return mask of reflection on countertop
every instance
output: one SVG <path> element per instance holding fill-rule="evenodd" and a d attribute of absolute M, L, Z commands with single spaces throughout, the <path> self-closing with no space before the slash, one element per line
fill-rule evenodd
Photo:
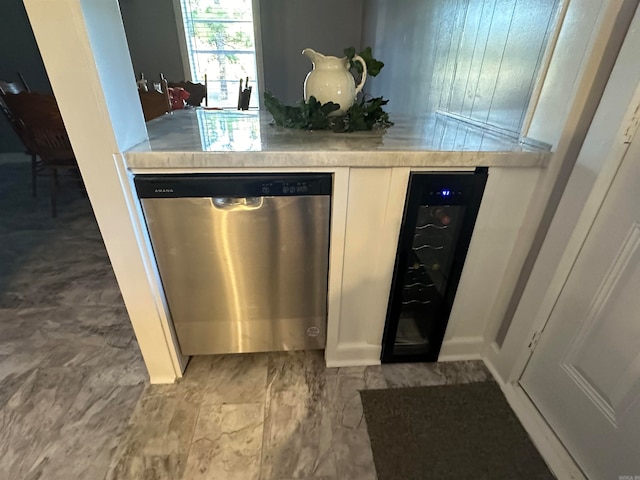
<path fill-rule="evenodd" d="M 221 111 L 196 108 L 174 112 L 147 123 L 149 140 L 134 147 L 125 153 L 127 165 L 130 169 L 228 167 L 352 166 L 372 167 L 385 166 L 495 166 L 538 167 L 545 166 L 551 154 L 547 151 L 524 145 L 514 138 L 489 131 L 444 115 L 436 114 L 414 117 L 395 115 L 391 118 L 395 125 L 386 130 L 368 132 L 336 133 L 329 131 L 305 131 L 281 128 L 273 125 L 271 115 L 264 111 Z"/>

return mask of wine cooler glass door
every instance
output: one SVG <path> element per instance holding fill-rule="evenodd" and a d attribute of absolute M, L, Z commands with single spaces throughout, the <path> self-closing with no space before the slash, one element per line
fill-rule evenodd
<path fill-rule="evenodd" d="M 460 231 L 460 226 L 464 217 L 464 207 L 447 205 L 439 206 L 424 205 L 420 207 L 407 267 L 404 276 L 404 283 L 402 291 L 401 308 L 395 343 L 397 353 L 427 354 L 431 348 L 430 341 L 437 333 L 438 324 L 437 319 L 446 302 L 445 297 L 453 263 L 453 255 Z"/>
<path fill-rule="evenodd" d="M 463 174 L 414 174 L 411 178 L 400 239 L 383 347 L 383 361 L 437 360 L 438 355 L 455 295 L 485 181 L 487 175 Z M 478 181 L 480 189 L 478 197 Z"/>

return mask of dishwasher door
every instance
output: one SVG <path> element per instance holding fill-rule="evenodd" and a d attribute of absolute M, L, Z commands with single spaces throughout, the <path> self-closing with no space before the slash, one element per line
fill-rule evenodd
<path fill-rule="evenodd" d="M 161 278 L 182 353 L 188 355 L 310 349 L 324 349 L 327 315 L 328 262 L 330 195 L 291 196 L 176 198 L 142 198 L 142 204 Z"/>

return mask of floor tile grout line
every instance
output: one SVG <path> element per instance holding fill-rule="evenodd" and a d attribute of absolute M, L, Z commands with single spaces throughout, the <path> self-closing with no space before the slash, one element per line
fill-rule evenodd
<path fill-rule="evenodd" d="M 270 356 L 267 356 L 266 369 L 265 367 L 264 390 L 264 396 L 262 404 L 263 405 L 262 422 L 262 429 L 263 427 L 260 449 L 260 456 L 258 464 L 258 478 L 255 480 L 261 480 L 262 474 L 262 466 L 264 451 L 264 444 L 266 421 L 267 399 L 267 385 L 269 370 Z"/>
<path fill-rule="evenodd" d="M 199 422 L 205 395 L 204 396 L 204 392 L 199 400 L 198 407 L 198 411 L 192 427 L 190 436 L 189 447 L 187 450 L 185 460 L 185 471 L 183 471 L 181 475 L 181 479 L 184 479 L 184 477 L 193 446 L 195 433 L 198 423 Z M 209 365 L 209 369 L 206 376 L 206 382 L 208 383 L 211 372 L 211 365 Z"/>
<path fill-rule="evenodd" d="M 267 364 L 265 383 L 265 394 L 263 416 L 263 433 L 261 443 L 258 480 L 265 480 L 263 477 L 264 457 L 265 451 L 265 445 L 270 433 L 270 423 L 267 424 L 268 415 L 271 407 L 271 391 L 273 383 L 279 373 L 276 372 L 273 378 L 269 382 L 269 374 L 273 360 L 273 355 L 268 355 Z"/>

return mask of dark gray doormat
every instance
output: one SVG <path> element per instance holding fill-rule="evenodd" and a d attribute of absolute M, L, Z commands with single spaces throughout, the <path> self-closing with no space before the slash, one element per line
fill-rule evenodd
<path fill-rule="evenodd" d="M 361 391 L 364 411 L 379 480 L 506 479 L 510 480 L 549 479 L 554 478 L 506 401 L 498 385 L 492 382 L 475 383 L 440 386 Z"/>

